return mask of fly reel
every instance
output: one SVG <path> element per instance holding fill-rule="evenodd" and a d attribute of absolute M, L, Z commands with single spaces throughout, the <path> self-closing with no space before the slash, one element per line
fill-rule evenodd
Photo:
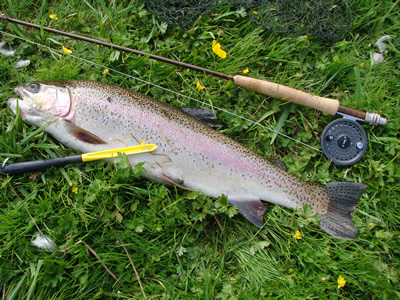
<path fill-rule="evenodd" d="M 366 152 L 368 142 L 366 133 L 363 127 L 355 121 L 346 118 L 342 118 L 333 121 L 326 126 L 321 137 L 321 142 L 322 150 L 327 159 L 332 160 L 333 164 L 345 166 L 351 165 L 359 161 Z"/>

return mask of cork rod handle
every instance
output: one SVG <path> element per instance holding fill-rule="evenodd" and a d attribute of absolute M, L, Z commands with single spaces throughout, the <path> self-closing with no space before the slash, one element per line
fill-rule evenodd
<path fill-rule="evenodd" d="M 279 99 L 310 107 L 329 114 L 334 115 L 338 112 L 339 106 L 339 102 L 338 100 L 316 96 L 282 85 L 275 83 L 266 81 L 243 76 L 237 74 L 234 78 L 234 83 L 239 86 L 248 88 L 252 90 L 257 91 L 268 96 Z"/>

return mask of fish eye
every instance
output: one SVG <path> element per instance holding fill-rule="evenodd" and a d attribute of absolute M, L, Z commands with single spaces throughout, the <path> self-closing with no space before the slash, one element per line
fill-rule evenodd
<path fill-rule="evenodd" d="M 38 93 L 40 90 L 40 85 L 36 83 L 30 83 L 26 85 L 26 89 L 31 92 L 34 93 Z"/>

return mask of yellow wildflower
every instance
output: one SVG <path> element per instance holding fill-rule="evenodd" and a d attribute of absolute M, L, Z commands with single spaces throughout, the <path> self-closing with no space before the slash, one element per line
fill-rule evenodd
<path fill-rule="evenodd" d="M 56 20 L 59 18 L 55 15 L 57 14 L 49 14 L 49 18 Z"/>
<path fill-rule="evenodd" d="M 62 45 L 62 49 L 64 53 L 68 54 L 72 54 L 72 50 L 69 49 L 63 46 Z"/>
<path fill-rule="evenodd" d="M 196 86 L 199 91 L 204 89 L 205 87 L 201 85 L 199 80 L 198 79 Z"/>
<path fill-rule="evenodd" d="M 254 10 L 253 13 L 254 14 L 256 14 L 254 15 L 258 14 L 258 11 Z"/>
<path fill-rule="evenodd" d="M 243 73 L 245 74 L 249 73 L 249 69 L 247 67 L 244 71 L 243 69 Z"/>
<path fill-rule="evenodd" d="M 220 58 L 224 58 L 226 57 L 226 53 L 225 51 L 221 49 L 221 44 L 219 43 L 215 40 L 213 40 L 212 44 L 212 48 L 213 52 L 219 56 Z"/>
<path fill-rule="evenodd" d="M 299 230 L 296 230 L 296 231 L 293 237 L 297 240 L 302 239 L 302 235 Z"/>
<path fill-rule="evenodd" d="M 339 276 L 337 280 L 338 286 L 338 288 L 340 288 L 344 287 L 346 283 L 345 279 L 341 276 Z"/>
<path fill-rule="evenodd" d="M 78 188 L 76 187 L 72 187 L 72 192 L 76 194 L 78 193 Z"/>
<path fill-rule="evenodd" d="M 109 68 L 108 70 L 107 68 L 103 70 L 102 74 L 104 75 L 108 73 L 109 72 Z"/>

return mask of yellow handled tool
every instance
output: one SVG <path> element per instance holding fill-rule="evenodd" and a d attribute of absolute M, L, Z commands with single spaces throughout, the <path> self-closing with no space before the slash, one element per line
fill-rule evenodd
<path fill-rule="evenodd" d="M 128 155 L 144 153 L 153 151 L 158 147 L 154 144 L 148 144 L 142 143 L 142 144 L 135 146 L 89 153 L 84 154 L 58 158 L 53 158 L 49 159 L 32 161 L 17 163 L 10 164 L 6 164 L 7 160 L 4 161 L 0 167 L 0 173 L 3 173 L 11 175 L 20 174 L 42 170 L 54 166 L 59 167 L 64 166 L 69 164 L 86 162 L 103 159 L 109 158 L 113 158 L 118 157 L 118 153 L 122 153 Z"/>
<path fill-rule="evenodd" d="M 110 158 L 118 157 L 118 153 L 123 153 L 127 155 L 137 154 L 149 152 L 153 151 L 158 147 L 154 144 L 146 144 L 142 143 L 142 144 L 135 146 L 123 148 L 108 150 L 96 152 L 86 153 L 81 155 L 82 159 L 82 162 L 86 162 L 103 159 Z"/>

